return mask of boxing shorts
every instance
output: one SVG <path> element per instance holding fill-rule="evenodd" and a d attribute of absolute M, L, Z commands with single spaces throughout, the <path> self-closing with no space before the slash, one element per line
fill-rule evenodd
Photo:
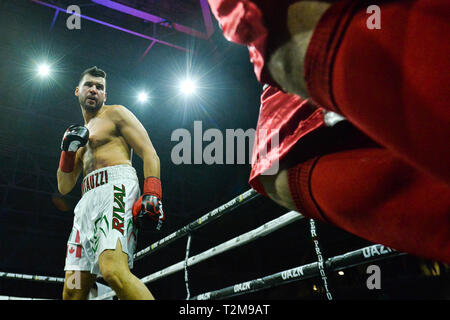
<path fill-rule="evenodd" d="M 99 169 L 92 172 L 83 179 L 82 188 L 82 197 L 74 210 L 74 220 L 72 230 L 67 243 L 67 250 L 64 270 L 75 271 L 87 271 L 100 277 L 99 262 L 99 256 L 105 250 L 116 250 L 117 240 L 121 243 L 122 251 L 128 255 L 128 263 L 131 270 L 133 266 L 133 257 L 137 244 L 137 229 L 133 222 L 132 207 L 140 195 L 139 182 L 134 168 L 129 165 L 118 165 Z"/>
<path fill-rule="evenodd" d="M 275 87 L 269 86 L 262 92 L 260 110 L 252 153 L 252 168 L 249 179 L 249 183 L 251 187 L 260 193 L 265 194 L 264 190 L 257 177 L 261 175 L 273 175 L 278 173 L 277 171 L 279 163 L 293 148 L 303 137 L 320 128 L 332 126 L 336 123 L 346 119 L 335 113 L 327 111 L 308 100 L 295 95 L 286 93 Z"/>

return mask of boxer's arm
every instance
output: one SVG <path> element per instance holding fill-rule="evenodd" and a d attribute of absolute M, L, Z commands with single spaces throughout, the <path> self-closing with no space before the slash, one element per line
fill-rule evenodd
<path fill-rule="evenodd" d="M 64 172 L 59 168 L 58 168 L 57 172 L 57 176 L 58 190 L 60 193 L 64 195 L 70 192 L 74 187 L 81 173 L 82 169 L 82 161 L 80 160 L 81 150 L 82 149 L 79 149 L 76 154 L 73 171 L 68 173 Z"/>
<path fill-rule="evenodd" d="M 139 120 L 135 117 L 133 113 L 123 106 L 111 106 L 111 118 L 116 125 L 120 133 L 128 144 L 137 154 L 143 161 L 144 176 L 145 178 L 153 176 L 154 177 L 160 178 L 160 161 L 147 132 Z"/>
<path fill-rule="evenodd" d="M 313 34 L 314 30 L 323 14 L 331 5 L 331 3 L 319 1 L 300 1 L 289 6 L 287 14 L 287 26 L 289 34 L 289 40 L 285 43 L 273 51 L 269 58 L 267 67 L 272 78 L 286 91 L 306 98 L 310 96 L 307 91 L 304 76 L 304 62 L 309 43 Z"/>

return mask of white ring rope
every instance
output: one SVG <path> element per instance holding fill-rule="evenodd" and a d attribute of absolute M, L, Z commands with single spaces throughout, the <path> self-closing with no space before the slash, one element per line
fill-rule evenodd
<path fill-rule="evenodd" d="M 252 241 L 265 236 L 283 227 L 303 218 L 305 218 L 302 215 L 295 211 L 290 211 L 282 216 L 266 223 L 255 229 L 225 242 L 221 244 L 192 257 L 187 260 L 187 265 L 190 266 L 194 265 L 206 259 L 207 259 L 236 247 L 241 246 Z M 146 284 L 184 269 L 185 263 L 184 260 L 161 270 L 156 272 L 141 279 L 142 283 Z M 113 291 L 98 297 L 95 299 L 100 300 L 115 296 L 115 292 Z"/>

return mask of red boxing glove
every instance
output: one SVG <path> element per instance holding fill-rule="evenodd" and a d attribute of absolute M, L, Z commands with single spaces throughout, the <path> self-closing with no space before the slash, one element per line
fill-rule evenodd
<path fill-rule="evenodd" d="M 139 226 L 143 217 L 146 216 L 150 217 L 152 221 L 157 223 L 156 227 L 157 231 L 161 229 L 163 221 L 165 220 L 165 216 L 163 211 L 161 199 L 162 195 L 161 180 L 155 177 L 147 177 L 144 182 L 143 195 L 134 203 L 133 208 L 133 217 L 135 222 Z"/>

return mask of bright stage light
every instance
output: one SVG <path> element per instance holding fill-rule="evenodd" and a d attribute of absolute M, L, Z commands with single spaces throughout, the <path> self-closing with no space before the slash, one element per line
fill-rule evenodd
<path fill-rule="evenodd" d="M 138 94 L 138 98 L 139 102 L 143 103 L 147 101 L 148 100 L 148 96 L 146 92 L 141 92 Z"/>
<path fill-rule="evenodd" d="M 40 65 L 39 65 L 37 70 L 40 77 L 47 77 L 50 73 L 50 66 L 44 63 Z"/>
<path fill-rule="evenodd" d="M 180 89 L 183 94 L 188 95 L 195 93 L 197 87 L 196 86 L 195 82 L 189 79 L 187 79 L 180 82 Z"/>

